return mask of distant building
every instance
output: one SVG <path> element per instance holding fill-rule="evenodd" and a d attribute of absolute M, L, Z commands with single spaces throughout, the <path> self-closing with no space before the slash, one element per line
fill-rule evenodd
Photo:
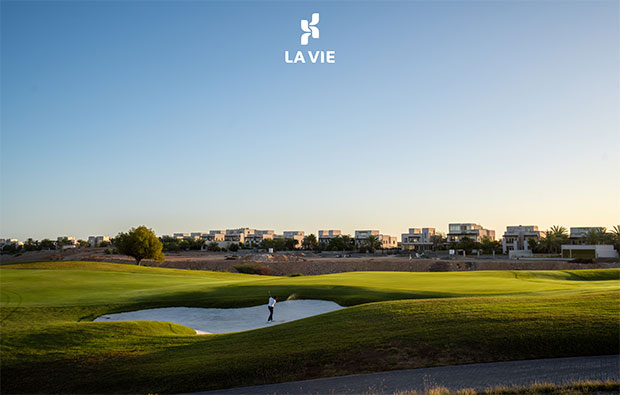
<path fill-rule="evenodd" d="M 89 236 L 88 238 L 88 242 L 91 247 L 95 247 L 99 245 L 104 242 L 109 243 L 110 243 L 111 238 L 107 236 Z"/>
<path fill-rule="evenodd" d="M 211 242 L 215 241 L 217 242 L 221 242 L 225 241 L 225 236 L 226 232 L 222 230 L 212 230 L 207 234 L 202 237 L 205 239 L 205 242 Z"/>
<path fill-rule="evenodd" d="M 398 248 L 398 238 L 394 236 L 385 235 L 381 234 L 379 230 L 355 230 L 355 242 L 358 247 L 363 246 L 366 240 L 371 236 L 375 236 L 381 244 L 382 249 Z"/>
<path fill-rule="evenodd" d="M 245 244 L 247 236 L 255 234 L 255 229 L 243 228 L 239 228 L 237 229 L 227 229 L 225 235 L 225 241 L 232 243 Z"/>
<path fill-rule="evenodd" d="M 505 231 L 502 240 L 502 249 L 504 254 L 517 255 L 531 255 L 530 240 L 539 240 L 540 238 L 545 232 L 539 231 L 537 226 L 524 226 L 520 225 L 518 226 L 508 226 Z"/>
<path fill-rule="evenodd" d="M 253 234 L 248 234 L 245 238 L 245 244 L 250 246 L 253 244 L 258 245 L 264 240 L 274 239 L 275 234 L 275 230 L 255 230 Z"/>
<path fill-rule="evenodd" d="M 174 233 L 172 238 L 181 240 L 184 239 L 190 239 L 190 235 L 187 233 Z"/>
<path fill-rule="evenodd" d="M 294 248 L 302 248 L 302 245 L 305 233 L 304 231 L 284 231 L 282 235 L 275 235 L 275 238 L 277 238 L 292 239 L 298 241 Z"/>
<path fill-rule="evenodd" d="M 56 245 L 57 249 L 68 249 L 77 248 L 78 244 L 77 240 L 73 237 L 63 236 L 58 236 L 57 239 Z"/>
<path fill-rule="evenodd" d="M 379 240 L 381 243 L 381 248 L 384 249 L 393 249 L 398 248 L 398 238 L 397 236 L 393 236 L 380 234 L 379 236 Z"/>
<path fill-rule="evenodd" d="M 339 230 L 319 230 L 318 233 L 318 241 L 319 245 L 326 246 L 328 245 L 330 240 L 334 238 L 341 237 L 343 236 L 341 231 Z"/>
<path fill-rule="evenodd" d="M 7 238 L 5 239 L 0 239 L 0 249 L 8 245 L 23 246 L 24 243 L 15 238 Z"/>
<path fill-rule="evenodd" d="M 454 223 L 449 225 L 449 231 L 447 235 L 447 242 L 459 242 L 465 237 L 472 239 L 477 242 L 480 242 L 484 236 L 488 236 L 491 240 L 495 240 L 495 231 L 486 229 L 481 226 L 481 225 L 473 223 Z"/>
<path fill-rule="evenodd" d="M 420 251 L 427 250 L 431 248 L 433 244 L 431 237 L 436 234 L 435 228 L 409 228 L 408 233 L 401 234 L 401 248 L 404 250 L 413 250 Z"/>
<path fill-rule="evenodd" d="M 205 232 L 193 232 L 191 233 L 190 234 L 190 239 L 198 240 L 199 239 L 205 239 L 205 237 L 209 234 Z"/>
<path fill-rule="evenodd" d="M 604 227 L 571 227 L 570 229 L 569 240 L 571 244 L 582 244 L 586 242 L 586 239 L 589 232 L 594 230 L 598 231 L 602 231 Z"/>
<path fill-rule="evenodd" d="M 378 230 L 356 230 L 354 239 L 357 246 L 361 246 L 370 236 L 375 236 L 379 239 L 380 231 Z"/>

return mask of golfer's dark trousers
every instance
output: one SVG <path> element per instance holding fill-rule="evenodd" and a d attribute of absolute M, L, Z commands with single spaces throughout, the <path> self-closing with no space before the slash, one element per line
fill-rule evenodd
<path fill-rule="evenodd" d="M 273 314 L 274 308 L 272 306 L 268 306 L 269 312 L 270 310 L 270 314 L 268 320 L 269 321 L 273 321 Z"/>

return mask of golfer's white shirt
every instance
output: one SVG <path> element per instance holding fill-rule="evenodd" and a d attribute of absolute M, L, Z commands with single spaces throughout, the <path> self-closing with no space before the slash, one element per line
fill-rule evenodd
<path fill-rule="evenodd" d="M 270 307 L 274 307 L 274 306 L 276 302 L 276 300 L 272 297 L 270 297 L 269 300 L 268 306 Z"/>

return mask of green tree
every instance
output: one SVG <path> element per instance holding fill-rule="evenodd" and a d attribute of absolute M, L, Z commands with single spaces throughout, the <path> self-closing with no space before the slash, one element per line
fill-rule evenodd
<path fill-rule="evenodd" d="M 55 243 L 51 240 L 46 238 L 40 241 L 39 245 L 43 250 L 52 250 L 56 249 L 56 247 Z"/>
<path fill-rule="evenodd" d="M 437 234 L 431 236 L 430 239 L 431 244 L 432 242 L 432 247 L 433 251 L 435 251 L 445 249 L 446 238 L 443 234 L 439 233 L 435 233 Z"/>
<path fill-rule="evenodd" d="M 90 247 L 90 245 L 87 241 L 83 240 L 82 241 L 81 239 L 77 241 L 79 247 L 83 248 L 86 247 Z"/>
<path fill-rule="evenodd" d="M 152 259 L 157 261 L 162 264 L 165 258 L 162 252 L 163 244 L 157 237 L 153 231 L 145 226 L 138 226 L 140 227 L 130 229 L 127 233 L 120 232 L 115 239 L 115 244 L 118 251 L 121 254 L 133 257 L 136 261 L 136 264 L 139 265 L 143 259 Z"/>
<path fill-rule="evenodd" d="M 462 237 L 460 241 L 456 244 L 456 249 L 460 249 L 464 250 L 466 254 L 471 254 L 473 249 L 477 248 L 481 245 L 474 240 L 466 236 Z"/>
<path fill-rule="evenodd" d="M 562 226 L 552 226 L 545 234 L 541 239 L 539 245 L 542 252 L 551 253 L 555 254 L 560 253 L 562 243 L 563 244 L 568 244 L 568 234 L 566 228 Z"/>
<path fill-rule="evenodd" d="M 586 236 L 586 244 L 614 244 L 615 238 L 614 233 L 608 233 L 605 227 L 599 229 L 590 229 Z"/>
<path fill-rule="evenodd" d="M 233 252 L 235 252 L 239 250 L 239 245 L 236 243 L 231 243 L 228 247 L 229 250 Z"/>
<path fill-rule="evenodd" d="M 207 250 L 210 251 L 215 252 L 219 252 L 221 249 L 216 241 L 211 241 L 207 246 Z"/>
<path fill-rule="evenodd" d="M 381 247 L 381 242 L 380 242 L 378 237 L 374 235 L 370 235 L 364 240 L 363 247 L 365 247 L 368 252 L 373 253 L 374 253 L 375 249 L 380 249 Z"/>
<path fill-rule="evenodd" d="M 302 248 L 306 250 L 317 250 L 318 248 L 318 241 L 315 235 L 314 234 L 310 234 L 306 236 L 305 236 L 302 243 Z"/>
<path fill-rule="evenodd" d="M 614 248 L 618 251 L 620 252 L 620 225 L 616 225 L 612 228 L 611 233 L 613 236 L 613 240 Z"/>
<path fill-rule="evenodd" d="M 28 238 L 26 242 L 24 243 L 23 248 L 26 251 L 32 251 L 41 250 L 40 245 L 38 241 L 31 239 L 33 238 Z"/>
<path fill-rule="evenodd" d="M 491 240 L 488 236 L 483 236 L 480 243 L 481 247 L 481 248 L 484 254 L 491 254 L 494 252 L 501 252 L 501 244 L 500 242 L 495 240 Z"/>
<path fill-rule="evenodd" d="M 263 249 L 267 250 L 271 248 L 275 248 L 275 240 L 273 239 L 263 239 L 259 244 L 259 246 L 262 250 Z"/>

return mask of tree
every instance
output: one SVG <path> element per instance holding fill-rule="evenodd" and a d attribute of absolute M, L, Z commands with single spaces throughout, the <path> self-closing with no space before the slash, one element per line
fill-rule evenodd
<path fill-rule="evenodd" d="M 481 240 L 481 248 L 484 254 L 491 254 L 494 252 L 500 252 L 501 250 L 501 246 L 500 242 L 495 240 L 491 240 L 488 236 L 483 236 Z"/>
<path fill-rule="evenodd" d="M 26 242 L 24 243 L 23 248 L 26 251 L 34 251 L 42 249 L 40 247 L 40 246 L 39 242 L 32 239 L 33 238 L 28 238 Z"/>
<path fill-rule="evenodd" d="M 210 251 L 215 252 L 219 252 L 221 249 L 216 241 L 211 241 L 207 246 L 207 250 Z"/>
<path fill-rule="evenodd" d="M 152 230 L 143 225 L 136 228 L 132 228 L 126 233 L 120 232 L 115 239 L 115 244 L 120 254 L 131 256 L 136 260 L 138 266 L 143 259 L 152 259 L 157 261 L 162 264 L 165 258 L 162 252 L 163 245 Z"/>
<path fill-rule="evenodd" d="M 613 243 L 616 250 L 620 252 L 620 225 L 615 225 L 612 229 L 611 233 L 612 233 L 614 241 Z"/>
<path fill-rule="evenodd" d="M 613 233 L 607 233 L 606 227 L 605 229 L 604 227 L 600 229 L 590 229 L 586 236 L 586 244 L 595 244 L 593 245 L 602 244 L 614 244 L 614 240 L 615 238 Z"/>
<path fill-rule="evenodd" d="M 478 243 L 474 240 L 466 236 L 462 237 L 460 241 L 456 244 L 456 248 L 464 250 L 466 254 L 471 254 L 473 249 L 479 247 L 480 243 Z"/>
<path fill-rule="evenodd" d="M 365 247 L 369 253 L 374 253 L 375 249 L 380 249 L 381 247 L 381 242 L 380 242 L 378 237 L 374 235 L 370 235 L 364 240 L 363 247 Z"/>
<path fill-rule="evenodd" d="M 228 248 L 230 251 L 235 252 L 239 250 L 239 245 L 235 243 L 231 243 Z"/>
<path fill-rule="evenodd" d="M 302 244 L 302 248 L 306 250 L 317 250 L 318 248 L 318 241 L 315 235 L 313 234 L 309 234 L 309 235 L 304 237 Z"/>
<path fill-rule="evenodd" d="M 56 247 L 55 243 L 51 240 L 46 238 L 40 241 L 39 245 L 43 250 L 52 250 L 56 249 Z"/>
<path fill-rule="evenodd" d="M 539 249 L 543 252 L 556 254 L 560 252 L 562 244 L 566 244 L 568 241 L 568 234 L 566 228 L 562 226 L 552 226 L 545 234 L 541 239 L 539 245 Z"/>
<path fill-rule="evenodd" d="M 80 248 L 84 247 L 90 247 L 90 245 L 87 241 L 83 240 L 82 241 L 81 239 L 77 241 L 78 244 Z"/>
<path fill-rule="evenodd" d="M 432 243 L 432 247 L 433 251 L 442 250 L 440 249 L 445 249 L 446 238 L 443 234 L 438 232 L 430 237 L 430 242 Z"/>

